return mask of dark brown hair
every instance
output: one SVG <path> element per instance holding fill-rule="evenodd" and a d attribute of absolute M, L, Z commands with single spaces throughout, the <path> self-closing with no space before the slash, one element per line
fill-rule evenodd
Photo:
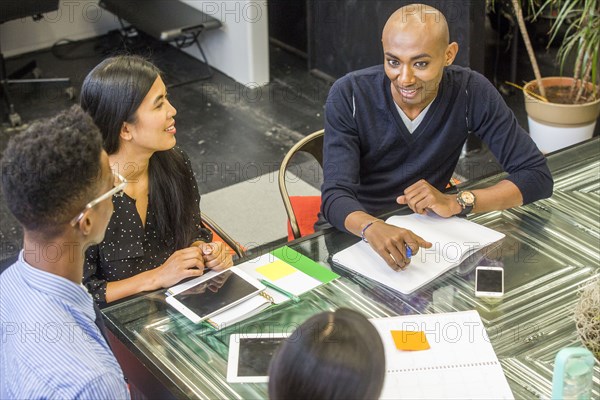
<path fill-rule="evenodd" d="M 385 358 L 383 344 L 375 327 L 361 314 L 353 310 L 341 308 L 333 312 L 326 312 L 315 315 L 302 324 L 280 348 L 272 359 L 269 368 L 269 396 L 271 400 L 288 399 L 337 399 L 341 400 L 352 399 L 373 399 L 378 398 L 382 390 L 385 373 Z"/>

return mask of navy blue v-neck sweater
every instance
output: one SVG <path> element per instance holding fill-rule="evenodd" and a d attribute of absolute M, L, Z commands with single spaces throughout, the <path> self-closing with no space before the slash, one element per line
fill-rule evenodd
<path fill-rule="evenodd" d="M 397 111 L 391 93 L 390 81 L 385 74 L 383 64 L 348 74 L 334 83 L 327 99 L 325 114 L 324 160 L 324 182 L 322 186 L 322 215 L 335 227 L 345 231 L 344 221 L 351 212 L 362 211 L 375 215 L 397 207 L 396 198 L 409 186 L 423 178 L 439 190 L 444 190 L 456 166 L 463 146 L 470 132 L 483 140 L 508 174 L 507 178 L 520 189 L 525 204 L 551 195 L 553 183 L 545 158 L 528 135 L 518 124 L 514 116 L 497 91 L 485 77 L 469 69 L 456 66 L 446 67 L 437 95 L 423 121 L 412 134 L 407 129 Z"/>

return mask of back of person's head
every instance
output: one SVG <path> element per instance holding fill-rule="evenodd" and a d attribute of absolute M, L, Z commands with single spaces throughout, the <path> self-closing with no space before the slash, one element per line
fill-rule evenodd
<path fill-rule="evenodd" d="M 2 188 L 9 209 L 26 230 L 42 234 L 48 238 L 54 237 L 62 232 L 72 219 L 96 193 L 101 183 L 101 159 L 102 145 L 100 132 L 91 119 L 79 106 L 74 106 L 52 118 L 35 122 L 26 130 L 11 138 L 4 152 L 2 163 Z"/>
<path fill-rule="evenodd" d="M 382 341 L 376 329 L 361 313 L 348 309 L 339 309 L 334 312 L 324 312 L 312 317 L 302 324 L 282 346 L 275 355 L 269 367 L 269 399 L 373 399 L 378 398 L 382 390 L 385 371 L 385 357 Z"/>
<path fill-rule="evenodd" d="M 122 55 L 106 59 L 99 64 L 88 74 L 83 83 L 80 96 L 81 107 L 91 115 L 94 121 L 101 131 L 105 149 L 109 155 L 115 153 L 119 148 L 120 133 L 124 122 L 135 123 L 137 110 L 155 81 L 160 75 L 160 70 L 150 62 L 138 56 L 130 55 Z"/>

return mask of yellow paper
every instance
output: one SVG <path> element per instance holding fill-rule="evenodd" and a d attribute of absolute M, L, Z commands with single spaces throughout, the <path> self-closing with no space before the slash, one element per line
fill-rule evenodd
<path fill-rule="evenodd" d="M 425 333 L 422 331 L 391 331 L 391 334 L 397 349 L 407 351 L 413 351 L 426 350 L 430 348 L 430 346 L 427 340 Z"/>
<path fill-rule="evenodd" d="M 271 281 L 275 281 L 282 278 L 292 274 L 297 271 L 295 268 L 281 260 L 277 260 L 273 262 L 263 266 L 257 268 L 256 271 Z"/>

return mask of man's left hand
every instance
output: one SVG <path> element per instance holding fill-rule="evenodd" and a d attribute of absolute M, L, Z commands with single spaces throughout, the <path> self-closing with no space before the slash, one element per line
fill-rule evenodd
<path fill-rule="evenodd" d="M 396 200 L 398 204 L 406 205 L 416 213 L 421 214 L 425 214 L 428 210 L 432 211 L 438 215 L 446 218 L 457 214 L 462 210 L 456 199 L 456 195 L 447 195 L 442 193 L 423 179 L 408 187 L 404 192 L 404 195 L 398 196 Z"/>

